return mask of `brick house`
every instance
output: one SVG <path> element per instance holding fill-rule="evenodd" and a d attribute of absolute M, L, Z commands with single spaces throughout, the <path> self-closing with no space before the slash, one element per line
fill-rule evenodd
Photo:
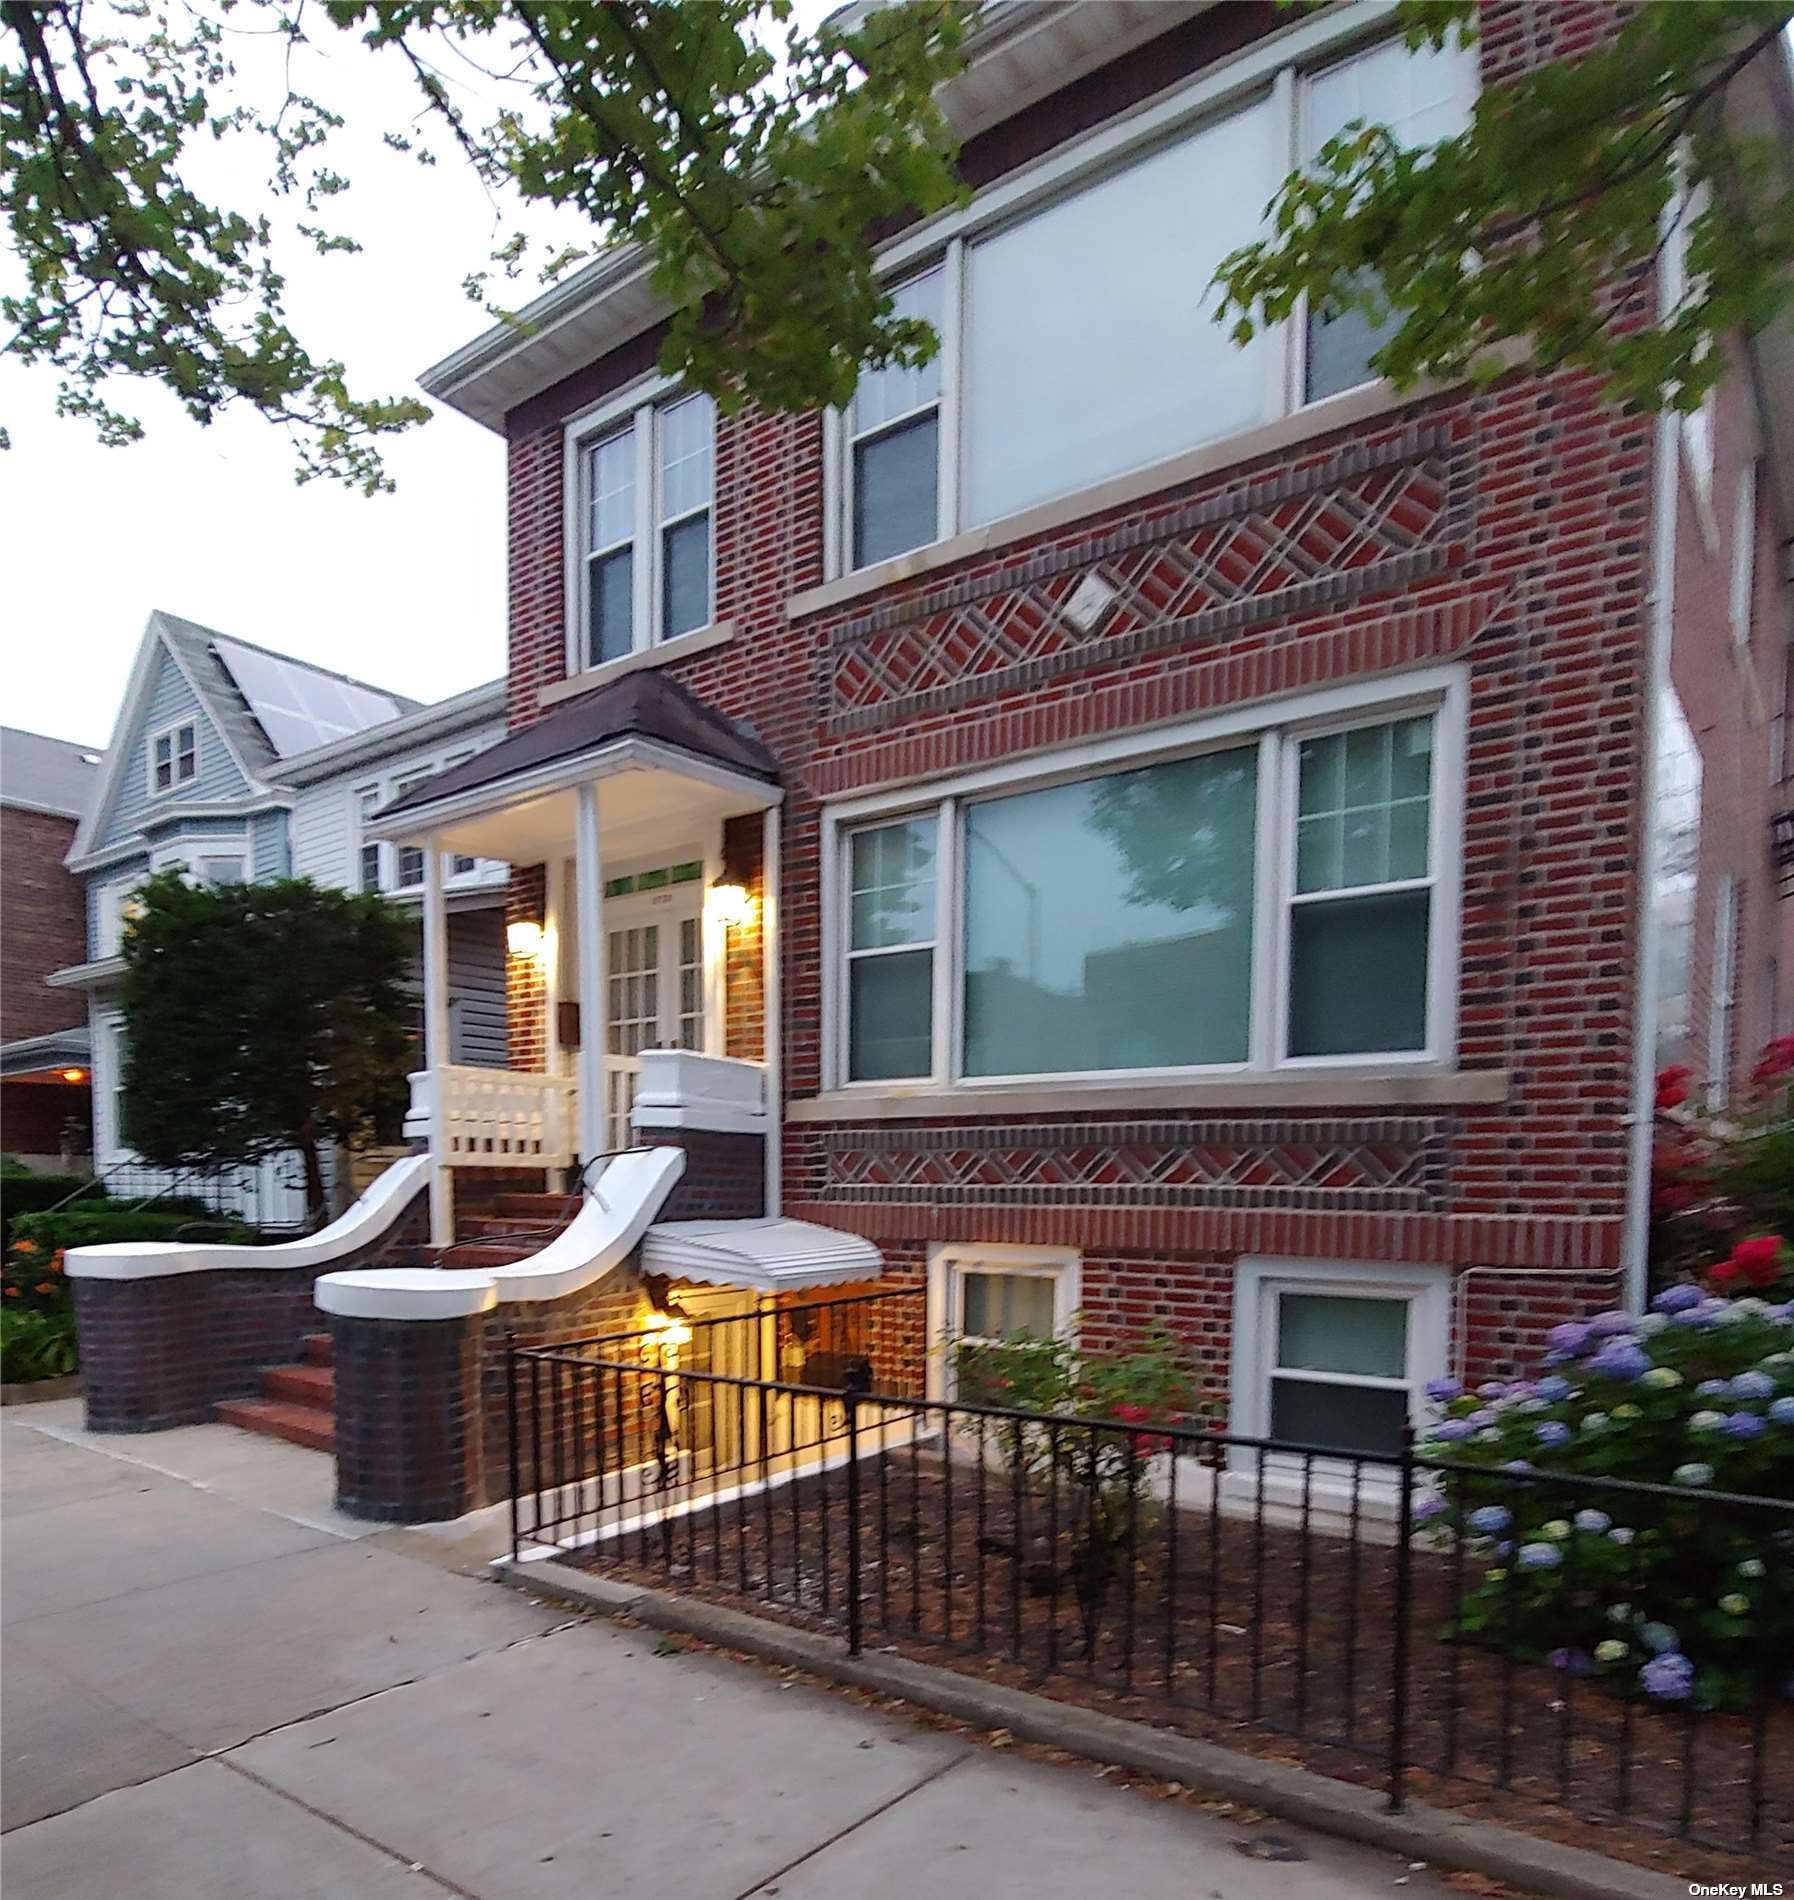
<path fill-rule="evenodd" d="M 81 886 L 62 864 L 102 760 L 94 748 L 11 728 L 0 729 L 0 864 L 5 878 L 5 927 L 0 939 L 0 1134 L 0 1148 L 32 1165 L 59 1168 L 82 1161 L 90 1151 L 87 1090 L 90 1049 L 82 1003 L 45 985 L 49 973 L 80 957 L 84 936 Z"/>
<path fill-rule="evenodd" d="M 1667 1054 L 1742 1088 L 1752 1048 L 1791 1023 L 1794 917 L 1786 875 L 1794 358 L 1786 334 L 1737 340 L 1717 399 L 1691 418 L 1627 414 L 1578 373 L 1396 391 L 1370 374 L 1363 327 L 1296 320 L 1239 350 L 1200 312 L 1212 273 L 1302 155 L 1363 114 L 1420 143 L 1459 125 L 1477 89 L 1597 40 L 1615 16 L 1595 0 L 1488 6 L 1475 50 L 1412 55 L 1388 36 L 1388 8 L 1088 0 L 1075 8 L 991 7 L 951 92 L 971 202 L 889 238 L 882 253 L 897 300 L 943 335 L 934 364 L 868 375 L 842 414 L 726 416 L 655 370 L 665 318 L 640 255 L 613 251 L 425 374 L 428 393 L 504 435 L 509 450 L 510 618 L 506 737 L 370 815 L 364 835 L 423 853 L 426 1066 L 411 1128 L 429 1139 L 432 1259 L 457 1238 L 492 1274 L 332 1276 L 340 1497 L 373 1515 L 446 1515 L 503 1490 L 503 1340 L 569 1340 L 636 1323 L 674 1280 L 707 1287 L 683 1312 L 755 1317 L 768 1293 L 865 1277 L 865 1248 L 825 1258 L 830 1233 L 874 1243 L 887 1279 L 925 1292 L 929 1339 L 1069 1327 L 1111 1342 L 1163 1319 L 1194 1347 L 1235 1431 L 1387 1452 L 1435 1374 L 1507 1372 L 1565 1315 L 1643 1296 L 1652 1078 Z M 509 1071 L 500 1079 L 453 1061 L 446 1013 L 446 866 L 459 854 L 509 862 Z M 684 1178 L 576 1261 L 571 1229 L 532 1261 L 497 1247 L 515 1193 L 638 1142 L 684 1146 Z M 1777 47 L 1737 87 L 1736 110 L 1794 125 L 1786 50 Z"/>

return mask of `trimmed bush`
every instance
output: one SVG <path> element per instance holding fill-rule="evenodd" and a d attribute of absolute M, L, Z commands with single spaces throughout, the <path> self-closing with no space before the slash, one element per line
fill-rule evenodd
<path fill-rule="evenodd" d="M 1715 1491 L 1794 1501 L 1794 1305 L 1715 1297 L 1687 1284 L 1665 1289 L 1645 1316 L 1613 1311 L 1556 1328 L 1540 1378 L 1468 1392 L 1449 1379 L 1428 1388 L 1439 1411 L 1422 1451 L 1459 1469 L 1440 1473 L 1416 1513 L 1439 1542 L 1463 1541 L 1466 1577 L 1454 1633 L 1663 1702 L 1736 1707 L 1757 1699 L 1770 1669 L 1784 1692 L 1794 1692 L 1794 1518 L 1702 1496 Z M 1557 1473 L 1670 1486 L 1664 1495 L 1590 1492 L 1549 1482 Z"/>
<path fill-rule="evenodd" d="M 0 1172 L 0 1213 L 4 1222 L 4 1244 L 11 1244 L 15 1219 L 46 1212 L 81 1191 L 81 1200 L 75 1205 L 91 1205 L 105 1198 L 103 1191 L 97 1190 L 87 1181 L 77 1177 L 42 1175 L 25 1170 Z"/>
<path fill-rule="evenodd" d="M 60 1310 L 0 1308 L 0 1379 L 7 1383 L 30 1383 L 67 1376 L 77 1368 L 76 1328 L 72 1311 L 66 1304 Z"/>

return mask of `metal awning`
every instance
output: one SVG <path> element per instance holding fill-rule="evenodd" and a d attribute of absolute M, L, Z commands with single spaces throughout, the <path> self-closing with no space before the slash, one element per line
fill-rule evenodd
<path fill-rule="evenodd" d="M 879 1249 L 863 1237 L 793 1219 L 770 1218 L 659 1223 L 648 1228 L 642 1244 L 641 1267 L 643 1274 L 771 1292 L 877 1278 L 884 1263 Z"/>

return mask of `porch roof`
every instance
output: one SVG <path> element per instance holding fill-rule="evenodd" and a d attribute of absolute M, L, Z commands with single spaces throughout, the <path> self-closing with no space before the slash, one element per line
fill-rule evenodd
<path fill-rule="evenodd" d="M 545 769 L 597 756 L 612 746 L 643 739 L 676 752 L 776 786 L 780 780 L 777 763 L 760 741 L 705 704 L 660 671 L 644 670 L 570 701 L 536 723 L 515 733 L 460 765 L 435 776 L 383 808 L 377 815 L 382 824 L 450 801 L 502 790 L 510 781 L 534 780 Z"/>

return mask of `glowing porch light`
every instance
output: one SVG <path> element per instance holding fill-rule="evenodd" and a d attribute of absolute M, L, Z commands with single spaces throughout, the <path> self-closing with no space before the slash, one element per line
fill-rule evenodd
<path fill-rule="evenodd" d="M 746 923 L 752 915 L 753 900 L 745 886 L 735 882 L 718 881 L 710 887 L 707 900 L 713 919 L 725 927 L 737 927 Z"/>
<path fill-rule="evenodd" d="M 533 959 L 541 955 L 545 942 L 545 932 L 541 923 L 531 920 L 518 920 L 508 923 L 506 933 L 507 948 L 510 955 L 522 959 Z"/>
<path fill-rule="evenodd" d="M 85 1080 L 87 1072 L 82 1068 L 72 1066 L 61 1070 L 61 1079 L 72 1084 L 79 1083 Z"/>

